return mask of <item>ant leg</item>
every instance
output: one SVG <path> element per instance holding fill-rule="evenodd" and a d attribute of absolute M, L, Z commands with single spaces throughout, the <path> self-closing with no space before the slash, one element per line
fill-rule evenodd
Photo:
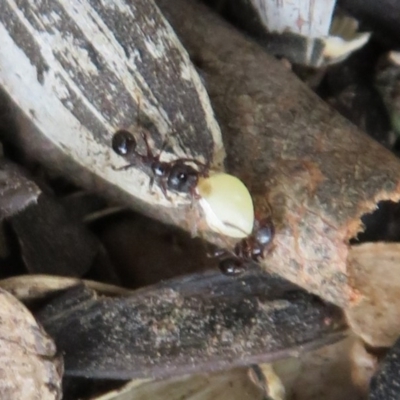
<path fill-rule="evenodd" d="M 207 168 L 207 165 L 209 164 L 205 164 L 193 158 L 179 158 L 178 160 L 183 163 L 186 162 L 191 162 L 199 167 L 202 167 L 203 169 Z"/>
<path fill-rule="evenodd" d="M 172 201 L 172 200 L 168 194 L 167 191 L 165 182 L 161 181 L 163 182 L 160 182 L 160 187 L 162 192 L 164 196 L 167 200 Z"/>
<path fill-rule="evenodd" d="M 199 200 L 202 197 L 196 192 L 195 188 L 191 188 L 190 193 L 190 209 L 193 210 L 195 205 L 195 202 Z"/>
<path fill-rule="evenodd" d="M 167 200 L 171 201 L 171 198 L 168 196 L 167 191 L 165 185 L 165 183 L 161 182 L 160 183 L 157 179 L 158 183 L 158 184 L 164 196 Z M 155 181 L 155 177 L 153 175 L 150 179 L 149 185 L 149 189 L 154 195 L 154 191 L 152 189 L 154 185 Z"/>
<path fill-rule="evenodd" d="M 151 159 L 158 158 L 154 156 L 149 143 L 148 140 L 148 138 L 145 132 L 142 129 L 141 134 L 141 135 L 146 147 L 147 157 L 149 159 Z"/>
<path fill-rule="evenodd" d="M 211 168 L 211 166 L 210 159 L 209 161 L 208 159 L 206 164 L 204 164 L 203 169 L 201 172 L 202 175 L 207 178 L 209 177 L 209 172 Z"/>
<path fill-rule="evenodd" d="M 149 186 L 149 191 L 152 193 L 154 193 L 152 189 L 153 189 L 154 181 L 154 177 L 152 176 L 150 177 Z"/>
<path fill-rule="evenodd" d="M 200 211 L 198 207 L 190 207 L 192 218 L 191 216 L 192 224 L 190 232 L 192 238 L 194 238 L 198 236 L 198 221 L 200 220 L 201 216 L 201 215 Z"/>

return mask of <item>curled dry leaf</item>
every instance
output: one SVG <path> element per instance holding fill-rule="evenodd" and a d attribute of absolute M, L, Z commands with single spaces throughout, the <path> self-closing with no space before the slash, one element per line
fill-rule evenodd
<path fill-rule="evenodd" d="M 1 376 L 0 385 L 0 398 L 6 400 L 16 399 L 21 400 L 52 400 L 61 399 L 62 360 L 60 356 L 56 355 L 56 349 L 54 343 L 41 328 L 27 309 L 16 299 L 4 290 L 0 289 L 0 372 Z"/>
<path fill-rule="evenodd" d="M 349 271 L 351 278 L 351 284 L 358 293 L 358 301 L 345 310 L 348 322 L 352 330 L 371 346 L 376 347 L 390 347 L 400 334 L 400 243 L 381 243 L 375 242 L 352 246 L 349 259 Z"/>
<path fill-rule="evenodd" d="M 66 375 L 116 379 L 162 378 L 223 369 L 300 354 L 308 349 L 318 347 L 341 338 L 344 326 L 340 310 L 319 300 L 285 281 L 267 274 L 253 271 L 238 279 L 231 279 L 218 273 L 195 274 L 136 291 L 132 296 L 121 298 L 98 298 L 89 289 L 82 287 L 73 288 L 49 302 L 36 316 L 43 324 L 47 332 L 54 338 L 58 349 L 64 353 Z"/>
<path fill-rule="evenodd" d="M 188 400 L 265 400 L 262 392 L 247 378 L 247 369 L 242 368 L 223 372 L 179 378 L 170 379 L 161 381 L 145 383 L 138 387 L 139 381 L 134 381 L 129 383 L 121 389 L 92 399 L 93 400 L 144 400 L 148 399 L 157 400 L 179 400 L 183 399 Z"/>
<path fill-rule="evenodd" d="M 183 0 L 157 0 L 158 5 L 173 26 L 192 58 L 201 67 L 215 112 L 223 133 L 229 171 L 242 179 L 253 195 L 256 214 L 263 214 L 269 202 L 272 207 L 274 222 L 276 226 L 275 247 L 262 265 L 324 298 L 341 305 L 355 299 L 357 292 L 352 289 L 347 268 L 348 241 L 362 229 L 361 216 L 374 210 L 379 200 L 400 200 L 400 162 L 395 156 L 358 130 L 324 103 L 280 63 L 261 50 L 259 46 L 223 22 L 207 8 L 195 2 Z"/>

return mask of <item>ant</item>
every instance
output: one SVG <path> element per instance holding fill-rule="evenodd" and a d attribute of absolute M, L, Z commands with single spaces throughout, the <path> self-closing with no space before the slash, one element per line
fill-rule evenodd
<path fill-rule="evenodd" d="M 137 165 L 137 161 L 151 170 L 152 175 L 150 181 L 150 188 L 156 182 L 160 187 L 164 195 L 168 200 L 167 188 L 172 191 L 182 193 L 190 194 L 194 198 L 198 197 L 195 190 L 201 176 L 207 177 L 209 168 L 208 166 L 194 159 L 188 158 L 182 158 L 169 162 L 160 161 L 160 157 L 165 144 L 158 155 L 154 154 L 148 142 L 147 136 L 142 130 L 141 135 L 146 147 L 146 154 L 141 154 L 136 151 L 137 143 L 133 135 L 125 129 L 121 129 L 116 132 L 112 139 L 112 147 L 114 152 L 128 160 L 129 164 L 116 170 L 126 170 Z M 198 170 L 188 164 L 192 163 L 201 168 Z"/>
<path fill-rule="evenodd" d="M 246 269 L 246 263 L 250 261 L 258 262 L 259 260 L 264 258 L 266 253 L 271 247 L 275 231 L 271 218 L 265 218 L 261 220 L 255 220 L 253 231 L 251 235 L 243 239 L 236 244 L 232 252 L 228 252 L 227 250 L 217 250 L 214 254 L 214 256 L 220 258 L 219 267 L 222 273 L 229 276 L 236 276 L 242 274 Z"/>

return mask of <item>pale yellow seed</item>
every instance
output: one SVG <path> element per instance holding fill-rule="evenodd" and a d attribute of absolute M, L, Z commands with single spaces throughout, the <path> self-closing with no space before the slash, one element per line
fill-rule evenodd
<path fill-rule="evenodd" d="M 253 228 L 254 218 L 254 208 L 252 199 L 248 190 L 244 184 L 237 177 L 223 173 L 218 173 L 206 178 L 201 178 L 196 189 L 197 193 L 201 196 L 200 204 L 204 211 L 209 228 L 224 235 L 236 238 L 243 238 L 251 234 Z"/>

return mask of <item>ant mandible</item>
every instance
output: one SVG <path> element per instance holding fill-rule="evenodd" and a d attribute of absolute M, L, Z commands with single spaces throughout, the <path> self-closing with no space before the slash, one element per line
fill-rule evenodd
<path fill-rule="evenodd" d="M 261 220 L 255 220 L 253 233 L 236 244 L 232 252 L 228 252 L 227 250 L 218 250 L 213 254 L 220 259 L 219 263 L 219 267 L 222 273 L 229 276 L 236 276 L 242 274 L 246 269 L 246 263 L 253 261 L 257 262 L 265 258 L 266 253 L 270 250 L 272 244 L 275 231 L 271 218 L 265 218 Z"/>
<path fill-rule="evenodd" d="M 133 135 L 125 129 L 121 129 L 115 133 L 112 139 L 112 147 L 115 153 L 126 159 L 131 163 L 116 170 L 126 170 L 138 165 L 138 162 L 146 167 L 150 168 L 152 175 L 150 181 L 150 187 L 156 182 L 160 187 L 164 195 L 168 200 L 167 188 L 172 191 L 181 193 L 190 194 L 193 199 L 197 197 L 195 190 L 199 180 L 200 176 L 206 177 L 208 174 L 209 167 L 195 159 L 187 158 L 179 158 L 170 162 L 159 161 L 162 150 L 156 156 L 149 145 L 147 135 L 142 130 L 141 135 L 146 147 L 146 154 L 141 154 L 136 151 L 137 143 Z M 189 163 L 197 165 L 200 169 L 198 170 L 192 167 Z"/>

